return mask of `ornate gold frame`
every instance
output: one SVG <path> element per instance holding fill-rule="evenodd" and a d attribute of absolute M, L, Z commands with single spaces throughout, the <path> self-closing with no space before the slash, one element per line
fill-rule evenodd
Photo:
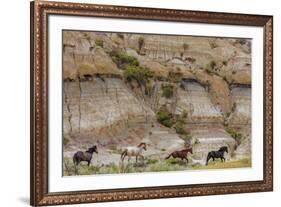
<path fill-rule="evenodd" d="M 36 1 L 31 3 L 31 178 L 31 205 L 41 206 L 45 205 L 72 204 L 98 202 L 149 199 L 208 195 L 253 192 L 273 191 L 273 17 L 271 16 L 240 14 L 177 10 L 131 7 L 71 3 Z M 187 22 L 215 24 L 243 25 L 252 26 L 260 26 L 264 28 L 264 122 L 264 176 L 262 181 L 237 182 L 233 183 L 183 185 L 171 186 L 100 190 L 90 191 L 50 193 L 48 193 L 48 67 L 47 63 L 48 57 L 47 39 L 48 33 L 48 15 L 60 15 L 90 16 L 135 19 L 158 20 L 164 21 Z"/>

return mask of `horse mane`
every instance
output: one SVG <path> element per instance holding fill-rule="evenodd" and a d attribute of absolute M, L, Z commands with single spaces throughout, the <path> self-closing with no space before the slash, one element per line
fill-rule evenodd
<path fill-rule="evenodd" d="M 224 146 L 222 147 L 217 151 L 224 151 L 228 149 L 226 148 L 228 147 Z"/>
<path fill-rule="evenodd" d="M 93 151 L 96 147 L 96 145 L 94 145 L 93 147 L 87 148 L 89 149 L 85 151 L 88 153 L 93 153 L 95 151 Z"/>
<path fill-rule="evenodd" d="M 189 147 L 182 150 L 183 151 L 191 151 L 192 149 L 192 147 Z"/>
<path fill-rule="evenodd" d="M 145 142 L 141 142 L 137 147 L 140 147 L 144 145 L 145 147 L 146 145 L 146 143 Z"/>

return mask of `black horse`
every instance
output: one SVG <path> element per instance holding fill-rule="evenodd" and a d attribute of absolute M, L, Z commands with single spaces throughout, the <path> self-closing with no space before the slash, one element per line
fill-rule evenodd
<path fill-rule="evenodd" d="M 80 165 L 78 164 L 82 161 L 84 161 L 88 162 L 88 166 L 90 165 L 93 153 L 98 153 L 97 147 L 95 144 L 94 146 L 90 148 L 86 151 L 85 152 L 79 151 L 75 153 L 73 157 L 73 161 L 75 166 Z"/>
<path fill-rule="evenodd" d="M 206 165 L 208 165 L 209 160 L 212 159 L 213 159 L 214 162 L 215 160 L 215 158 L 220 158 L 222 162 L 224 161 L 225 163 L 224 152 L 227 152 L 228 154 L 228 148 L 225 146 L 221 147 L 218 151 L 212 151 L 208 153 L 206 161 Z"/>

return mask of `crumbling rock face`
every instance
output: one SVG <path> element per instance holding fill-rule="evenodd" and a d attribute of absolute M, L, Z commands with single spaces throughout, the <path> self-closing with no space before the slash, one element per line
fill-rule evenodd
<path fill-rule="evenodd" d="M 231 110 L 232 104 L 231 100 L 229 87 L 226 81 L 224 80 L 220 77 L 216 75 L 206 73 L 201 70 L 199 70 L 194 73 L 197 81 L 209 88 L 209 93 L 213 104 L 219 106 L 222 112 L 226 114 L 230 112 Z"/>
<path fill-rule="evenodd" d="M 228 156 L 242 157 L 251 153 L 251 135 L 250 131 L 251 119 L 251 41 L 245 40 L 218 38 L 196 38 L 189 36 L 169 36 L 130 34 L 120 34 L 96 32 L 85 32 L 63 31 L 63 67 L 64 89 L 63 108 L 64 112 L 63 127 L 64 135 L 71 137 L 72 145 L 68 144 L 68 150 L 73 151 L 85 144 L 97 142 L 100 148 L 107 149 L 111 146 L 133 144 L 137 144 L 141 141 L 147 142 L 150 146 L 147 155 L 159 157 L 166 152 L 183 148 L 185 142 L 176 132 L 173 127 L 169 128 L 159 125 L 156 115 L 160 108 L 165 105 L 173 115 L 180 116 L 187 111 L 186 123 L 185 127 L 193 138 L 194 158 L 204 160 L 208 151 L 217 150 L 222 146 L 228 146 L 230 151 Z M 124 77 L 124 68 L 120 68 L 112 56 L 111 51 L 122 53 L 138 59 L 139 66 L 150 69 L 154 77 L 149 79 L 145 85 L 141 85 L 135 80 L 127 81 Z M 234 128 L 243 135 L 239 143 L 226 132 L 226 126 Z M 170 98 L 163 96 L 163 86 L 168 84 L 174 87 Z"/>
<path fill-rule="evenodd" d="M 98 78 L 94 78 L 90 81 L 82 81 L 64 82 L 64 134 L 78 133 L 82 133 L 94 131 L 96 132 L 105 127 L 109 128 L 114 126 L 118 122 L 122 122 L 124 126 L 134 123 L 134 122 L 143 123 L 147 122 L 154 114 L 152 110 L 144 105 L 140 104 L 129 89 L 126 86 L 121 79 L 115 78 L 108 78 L 102 79 Z"/>
<path fill-rule="evenodd" d="M 82 78 L 86 75 L 104 74 L 115 75 L 121 75 L 121 73 L 118 69 L 116 65 L 105 51 L 105 49 L 95 44 L 95 42 L 88 33 L 84 33 L 88 35 L 81 35 L 80 33 L 76 34 L 66 32 L 64 35 L 64 43 L 63 60 L 64 58 L 63 75 L 64 79 L 69 79 L 73 80 L 75 79 Z"/>
<path fill-rule="evenodd" d="M 185 90 L 179 90 L 179 99 L 178 104 L 177 113 L 181 114 L 184 110 L 188 112 L 187 118 L 188 116 L 188 122 L 193 123 L 201 123 L 206 124 L 215 122 L 216 123 L 222 123 L 223 119 L 223 117 L 219 107 L 212 104 L 210 96 L 206 88 L 197 82 L 193 80 L 182 81 L 182 86 Z"/>
<path fill-rule="evenodd" d="M 241 86 L 234 86 L 231 91 L 231 95 L 233 104 L 233 113 L 230 115 L 229 120 L 229 124 L 232 125 L 240 125 L 238 126 L 245 125 L 250 125 L 251 123 L 251 88 L 247 86 L 239 85 Z"/>

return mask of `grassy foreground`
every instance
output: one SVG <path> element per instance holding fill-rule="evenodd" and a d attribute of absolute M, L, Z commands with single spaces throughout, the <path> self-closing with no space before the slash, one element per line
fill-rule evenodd
<path fill-rule="evenodd" d="M 221 161 L 212 162 L 208 162 L 210 163 L 206 166 L 207 165 L 202 165 L 194 166 L 193 169 L 218 169 L 235 168 L 240 168 L 251 167 L 251 160 L 248 158 L 244 158 L 242 159 L 233 161 L 219 162 Z"/>
<path fill-rule="evenodd" d="M 173 171 L 191 170 L 212 169 L 219 169 L 234 168 L 238 168 L 251 167 L 251 160 L 248 158 L 244 158 L 239 160 L 222 162 L 218 161 L 214 162 L 210 162 L 208 166 L 202 165 L 196 165 L 188 164 L 184 161 L 174 159 L 166 160 L 146 159 L 144 163 L 140 163 L 136 165 L 134 162 L 129 163 L 125 162 L 116 164 L 117 163 L 112 163 L 105 165 L 90 165 L 89 167 L 85 164 L 81 164 L 75 169 L 74 165 L 67 159 L 65 159 L 64 176 L 81 175 L 106 174 L 131 173 L 150 172 Z"/>

